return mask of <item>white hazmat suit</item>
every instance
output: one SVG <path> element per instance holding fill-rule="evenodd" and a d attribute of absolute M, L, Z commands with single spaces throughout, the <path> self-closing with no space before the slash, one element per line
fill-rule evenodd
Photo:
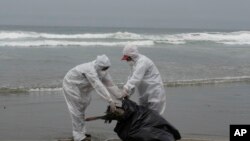
<path fill-rule="evenodd" d="M 86 131 L 85 126 L 85 111 L 88 105 L 90 104 L 91 98 L 90 92 L 95 89 L 97 93 L 103 98 L 109 102 L 113 103 L 110 93 L 117 98 L 121 98 L 121 93 L 117 86 L 113 83 L 111 78 L 107 71 L 102 71 L 103 68 L 107 68 L 111 65 L 109 60 L 106 55 L 97 56 L 97 59 L 91 62 L 82 64 L 75 67 L 69 71 L 65 76 L 63 82 L 63 90 L 65 99 L 72 119 L 73 132 L 73 136 L 75 141 L 79 141 L 83 140 L 86 136 L 85 135 Z"/>
<path fill-rule="evenodd" d="M 158 113 L 162 115 L 164 113 L 166 104 L 166 96 L 165 91 L 161 77 L 159 72 L 157 68 L 153 62 L 147 57 L 139 53 L 136 46 L 130 45 L 126 45 L 123 51 L 123 56 L 122 60 L 127 60 L 132 69 L 127 81 L 123 88 L 123 95 L 127 95 L 132 93 L 133 92 L 135 88 L 137 88 L 139 93 L 139 104 L 153 110 L 158 111 Z M 131 61 L 126 59 L 128 56 L 132 59 Z"/>

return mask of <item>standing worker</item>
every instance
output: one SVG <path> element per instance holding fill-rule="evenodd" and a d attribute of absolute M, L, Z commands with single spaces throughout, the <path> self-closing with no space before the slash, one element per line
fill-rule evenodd
<path fill-rule="evenodd" d="M 109 58 L 105 55 L 100 55 L 102 56 L 97 56 L 96 60 L 87 63 L 81 64 L 75 67 L 68 72 L 65 76 L 63 82 L 63 90 L 65 99 L 72 119 L 73 135 L 74 141 L 90 141 L 90 137 L 86 135 L 85 120 L 85 111 L 89 104 L 91 100 L 91 95 L 90 93 L 94 88 L 98 94 L 108 102 L 113 112 L 115 109 L 115 105 L 110 95 L 110 93 L 117 98 L 121 98 L 121 93 L 117 86 L 113 82 L 110 76 L 107 71 L 111 65 Z"/>
<path fill-rule="evenodd" d="M 147 57 L 139 53 L 136 46 L 132 45 L 127 45 L 124 47 L 122 60 L 126 60 L 127 62 L 131 67 L 131 72 L 125 85 L 124 85 L 122 93 L 123 97 L 125 97 L 129 96 L 134 92 L 135 88 L 137 88 L 139 93 L 139 104 L 148 108 L 157 111 L 161 116 L 164 112 L 166 104 L 166 100 L 165 91 L 161 77 L 159 72 L 152 60 L 151 60 Z"/>

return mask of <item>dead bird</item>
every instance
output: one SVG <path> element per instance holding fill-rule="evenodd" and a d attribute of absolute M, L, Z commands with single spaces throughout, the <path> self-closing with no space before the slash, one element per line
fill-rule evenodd
<path fill-rule="evenodd" d="M 118 120 L 117 121 L 121 120 L 121 119 L 123 116 L 125 111 L 120 107 L 116 106 L 116 110 L 113 112 L 112 113 L 109 105 L 105 113 L 105 115 L 101 116 L 98 116 L 85 118 L 85 121 L 91 121 L 100 119 L 105 120 L 105 123 L 111 123 L 113 119 L 114 120 Z"/>

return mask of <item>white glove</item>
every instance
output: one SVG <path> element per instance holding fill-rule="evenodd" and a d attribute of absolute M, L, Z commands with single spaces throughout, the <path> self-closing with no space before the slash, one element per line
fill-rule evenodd
<path fill-rule="evenodd" d="M 122 94 L 122 98 L 129 97 L 130 96 L 127 88 L 125 87 L 123 87 Z"/>

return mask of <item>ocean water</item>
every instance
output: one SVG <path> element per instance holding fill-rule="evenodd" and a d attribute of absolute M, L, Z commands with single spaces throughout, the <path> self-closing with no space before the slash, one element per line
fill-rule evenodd
<path fill-rule="evenodd" d="M 129 70 L 128 65 L 120 60 L 122 53 L 123 46 L 128 43 L 134 44 L 138 46 L 141 53 L 146 55 L 152 59 L 158 67 L 162 75 L 164 82 L 168 85 L 192 85 L 208 83 L 245 82 L 250 81 L 250 31 L 219 31 L 183 29 L 157 29 L 123 28 L 65 27 L 34 27 L 0 26 L 0 79 L 1 77 L 0 87 L 9 88 L 25 88 L 29 89 L 44 88 L 60 88 L 62 79 L 67 71 L 71 68 L 82 63 L 94 60 L 98 54 L 107 54 L 112 63 L 111 74 L 117 83 L 125 83 Z"/>
<path fill-rule="evenodd" d="M 70 135 L 70 121 L 61 92 L 61 86 L 62 80 L 67 71 L 76 65 L 94 60 L 97 55 L 105 54 L 110 58 L 112 65 L 110 73 L 116 83 L 121 85 L 125 82 L 130 71 L 128 64 L 121 61 L 123 46 L 129 43 L 137 45 L 140 52 L 152 59 L 158 68 L 165 83 L 167 96 L 167 107 L 165 117 L 174 123 L 186 137 L 200 136 L 226 138 L 228 131 L 228 125 L 234 123 L 249 124 L 249 105 L 246 101 L 249 101 L 250 81 L 250 31 L 227 30 L 189 29 L 168 29 L 124 28 L 80 27 L 46 27 L 24 26 L 0 26 L 0 83 L 1 111 L 0 123 L 4 126 L 1 126 L 0 135 L 5 139 L 14 139 L 18 138 L 29 139 L 46 139 L 57 138 L 66 135 Z M 91 124 L 92 132 L 103 134 L 108 129 L 101 123 Z M 92 108 L 92 114 L 95 115 L 105 110 Z M 24 127 L 21 133 L 14 129 L 17 126 Z M 18 116 L 21 116 L 21 121 L 27 125 L 21 124 L 18 120 Z M 57 120 L 53 123 L 57 128 L 51 126 L 51 120 Z M 34 136 L 29 135 L 30 131 L 35 131 Z M 57 114 L 51 114 L 58 108 L 59 110 Z M 8 134 L 12 129 L 17 133 Z M 93 103 L 100 99 L 93 98 Z M 38 114 L 31 114 L 36 111 L 40 111 Z M 19 93 L 24 93 L 24 95 L 19 95 Z M 63 117 L 60 121 L 57 119 Z M 110 126 L 108 130 L 113 129 Z"/>

